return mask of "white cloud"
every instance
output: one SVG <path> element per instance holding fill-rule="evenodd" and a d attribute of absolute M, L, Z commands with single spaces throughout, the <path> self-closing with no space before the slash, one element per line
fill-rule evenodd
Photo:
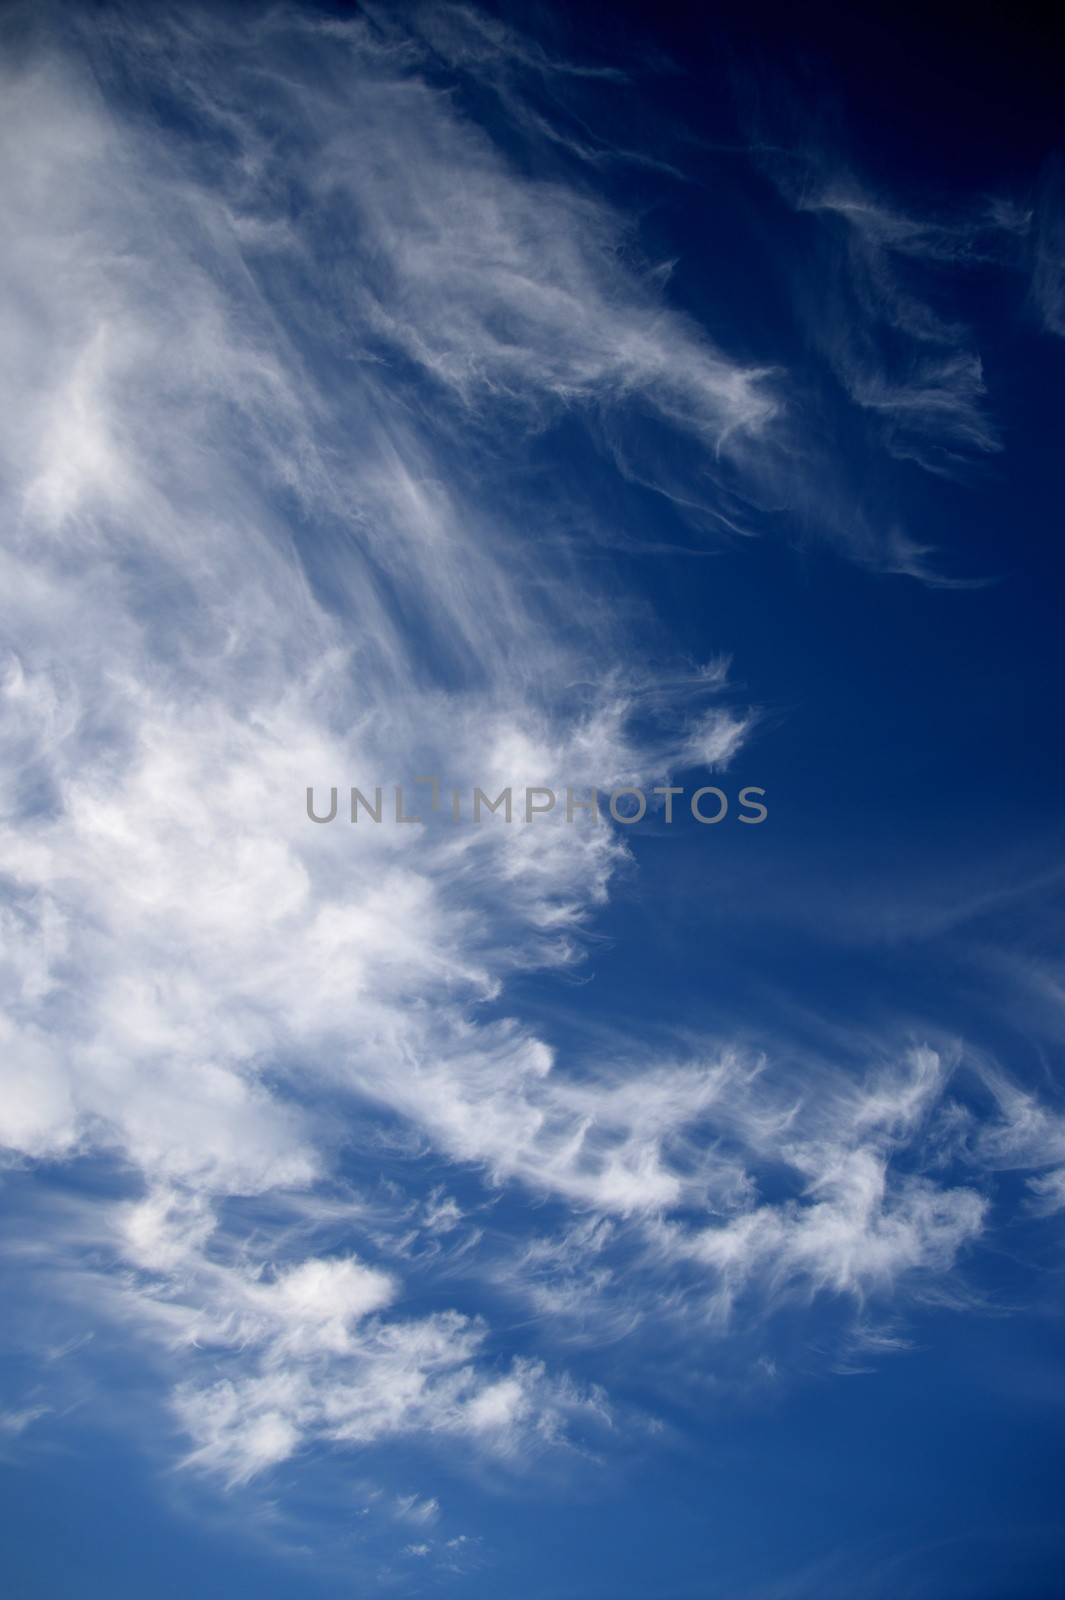
<path fill-rule="evenodd" d="M 970 330 L 936 312 L 931 284 L 914 281 L 914 265 L 958 271 L 982 262 L 980 224 L 931 222 L 904 214 L 873 198 L 855 182 L 838 180 L 803 186 L 795 199 L 798 209 L 842 223 L 843 292 L 830 299 L 815 320 L 829 360 L 855 404 L 881 419 L 884 446 L 894 455 L 915 461 L 927 470 L 952 476 L 973 460 L 1002 449 L 998 431 L 986 410 L 983 365 Z"/>
<path fill-rule="evenodd" d="M 428 1525 L 434 1523 L 440 1515 L 440 1505 L 435 1497 L 420 1499 L 415 1495 L 397 1497 L 394 1509 L 394 1514 L 398 1520 L 419 1525 Z"/>
<path fill-rule="evenodd" d="M 454 1313 L 443 1313 L 414 1322 L 373 1322 L 341 1359 L 305 1365 L 276 1359 L 277 1352 L 268 1346 L 257 1371 L 244 1362 L 241 1376 L 204 1386 L 183 1385 L 175 1397 L 177 1416 L 194 1443 L 187 1464 L 223 1475 L 232 1484 L 243 1482 L 289 1458 L 303 1444 L 318 1439 L 361 1445 L 403 1434 L 465 1437 L 501 1457 L 559 1441 L 566 1425 L 578 1412 L 601 1421 L 602 1400 L 548 1378 L 541 1364 L 515 1361 L 508 1375 L 497 1379 L 475 1366 L 485 1335 L 483 1328 Z M 413 1520 L 429 1521 L 437 1514 L 431 1509 Z"/>
<path fill-rule="evenodd" d="M 17 1411 L 0 1412 L 0 1434 L 11 1436 L 19 1436 L 43 1416 L 47 1415 L 49 1410 L 48 1406 L 33 1406 Z"/>
<path fill-rule="evenodd" d="M 344 1155 L 394 1122 L 418 1151 L 564 1209 L 562 1237 L 525 1251 L 518 1268 L 550 1311 L 625 1291 L 627 1248 L 666 1272 L 700 1269 L 699 1293 L 724 1306 L 748 1286 L 871 1295 L 916 1269 L 945 1269 L 982 1224 L 981 1199 L 891 1167 L 942 1081 L 925 1056 L 891 1084 L 826 1090 L 804 1110 L 765 1091 L 760 1063 L 729 1047 L 649 1063 L 645 1052 L 561 1065 L 532 1027 L 484 1009 L 515 971 L 568 964 L 627 847 L 609 826 L 385 826 L 308 823 L 305 787 L 404 781 L 426 771 L 481 785 L 643 782 L 680 762 L 734 763 L 755 715 L 728 709 L 725 663 L 669 679 L 618 666 L 620 630 L 564 557 L 549 572 L 499 496 L 479 494 L 455 447 L 456 429 L 534 428 L 565 408 L 634 407 L 694 440 L 714 469 L 744 475 L 773 439 L 780 377 L 726 357 L 624 258 L 625 225 L 595 196 L 519 173 L 395 47 L 358 22 L 320 37 L 299 14 L 272 12 L 250 25 L 192 9 L 80 35 L 95 75 L 43 31 L 37 51 L 3 69 L 5 253 L 0 339 L 12 400 L 0 416 L 8 547 L 2 558 L 6 775 L 1 1140 L 16 1157 L 106 1161 L 140 1192 L 83 1226 L 121 1259 L 111 1275 L 67 1260 L 70 1280 L 166 1354 L 191 1463 L 242 1483 L 315 1442 L 363 1444 L 413 1433 L 464 1440 L 505 1460 L 562 1440 L 570 1422 L 606 1418 L 605 1400 L 530 1358 L 500 1358 L 483 1323 L 455 1309 L 411 1316 L 393 1264 L 320 1242 L 337 1213 L 331 1184 Z M 117 67 L 129 59 L 162 98 L 175 93 L 210 129 L 204 142 L 152 122 L 122 97 Z M 464 1207 L 438 1184 L 419 1215 L 438 1238 L 463 1235 Z M 976 391 L 962 367 L 939 373 L 956 432 Z M 762 1202 L 753 1169 L 777 1160 L 798 1193 Z M 261 1228 L 242 1226 L 226 1203 L 258 1198 Z"/>

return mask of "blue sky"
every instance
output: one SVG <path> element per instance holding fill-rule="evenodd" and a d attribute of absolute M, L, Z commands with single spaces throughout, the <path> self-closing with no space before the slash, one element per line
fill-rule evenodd
<path fill-rule="evenodd" d="M 1065 191 L 1055 43 L 1023 18 L 959 26 L 944 13 L 613 6 L 493 8 L 427 6 L 5 6 L 2 14 L 3 690 L 2 976 L 0 1462 L 5 1573 L 18 1597 L 511 1595 L 517 1600 L 1041 1599 L 1063 1590 L 1061 1276 L 1065 1199 L 1061 561 L 1058 465 L 1065 342 Z M 472 790 L 644 791 L 645 818 L 471 819 Z M 347 821 L 348 788 L 406 787 L 430 772 L 466 797 L 461 819 Z M 687 796 L 712 784 L 731 801 L 720 825 L 699 825 Z M 306 789 L 341 795 L 335 822 L 308 820 Z M 738 820 L 743 788 L 764 790 L 765 823 Z M 671 822 L 652 790 L 683 790 Z"/>

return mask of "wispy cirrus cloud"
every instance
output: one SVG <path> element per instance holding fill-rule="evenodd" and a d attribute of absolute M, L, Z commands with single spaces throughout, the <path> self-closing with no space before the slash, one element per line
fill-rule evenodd
<path fill-rule="evenodd" d="M 813 160 L 809 165 L 788 163 L 778 166 L 778 179 L 795 209 L 818 219 L 825 233 L 819 249 L 828 270 L 819 276 L 820 292 L 808 302 L 809 319 L 832 370 L 854 404 L 877 420 L 883 448 L 936 474 L 955 475 L 1003 446 L 989 406 L 983 363 L 972 329 L 936 306 L 944 300 L 939 279 L 1001 262 L 1003 255 L 991 216 L 943 220 L 910 215 L 847 174 L 836 176 Z"/>
<path fill-rule="evenodd" d="M 649 1046 L 573 1061 L 503 1005 L 509 978 L 578 961 L 589 920 L 631 854 L 610 826 L 313 828 L 303 812 L 305 787 L 441 773 L 467 783 L 638 782 L 690 764 L 723 770 L 746 750 L 759 716 L 733 694 L 725 661 L 653 670 L 582 565 L 579 537 L 541 552 L 488 463 L 563 418 L 601 421 L 632 477 L 646 470 L 632 415 L 698 457 L 698 488 L 723 525 L 798 496 L 787 374 L 777 363 L 734 359 L 665 296 L 622 213 L 583 184 L 522 169 L 443 89 L 403 19 L 336 22 L 299 9 L 238 16 L 187 8 L 166 15 L 115 11 L 57 33 L 57 15 L 12 12 L 26 47 L 4 70 L 4 301 L 0 337 L 15 403 L 3 410 L 5 700 L 3 1141 L 12 1161 L 104 1167 L 125 1198 L 92 1201 L 37 1249 L 94 1309 L 164 1355 L 187 1462 L 240 1484 L 311 1446 L 441 1436 L 516 1462 L 608 1418 L 608 1402 L 557 1357 L 509 1348 L 475 1304 L 486 1283 L 564 1321 L 594 1303 L 600 1331 L 634 1329 L 648 1282 L 666 1310 L 727 1330 L 745 1299 L 774 1306 L 830 1292 L 861 1308 L 923 1274 L 945 1273 L 985 1226 L 986 1200 L 965 1181 L 909 1167 L 947 1075 L 931 1051 L 859 1089 L 831 1070 L 798 1095 L 788 1074 L 728 1043 L 673 1058 Z M 853 402 L 889 417 L 894 452 L 995 448 L 975 357 L 904 287 L 898 260 L 932 253 L 916 224 L 838 195 L 818 203 L 846 233 L 858 308 L 920 353 L 902 378 L 835 351 Z M 398 1149 L 438 1163 L 487 1207 L 505 1190 L 521 1217 L 507 1269 L 465 1216 L 440 1182 L 369 1221 L 335 1201 L 346 1164 L 380 1165 Z M 821 526 L 864 565 L 926 576 L 912 539 L 836 513 Z M 469 14 L 454 13 L 477 56 L 548 74 L 572 70 Z M 440 1310 L 416 1304 L 419 1273 L 455 1297 Z"/>
<path fill-rule="evenodd" d="M 1032 262 L 1032 297 L 1045 329 L 1059 336 L 1065 335 L 1065 189 L 1062 158 L 1058 156 L 1047 159 L 1038 181 L 1034 208 L 1030 215 Z"/>
<path fill-rule="evenodd" d="M 20 397 L 0 440 L 10 470 L 6 698 L 12 714 L 8 826 L 4 1143 L 26 1160 L 108 1159 L 147 1186 L 147 1198 L 121 1217 L 121 1254 L 153 1284 L 118 1284 L 134 1325 L 186 1350 L 233 1343 L 232 1376 L 181 1380 L 179 1405 L 200 1462 L 236 1481 L 286 1457 L 308 1436 L 368 1440 L 393 1431 L 459 1431 L 493 1446 L 520 1426 L 553 1437 L 570 1402 L 540 1364 L 484 1366 L 481 1323 L 458 1311 L 422 1321 L 385 1316 L 394 1281 L 383 1269 L 311 1253 L 227 1263 L 217 1208 L 226 1198 L 308 1190 L 328 1179 L 346 1140 L 322 1104 L 336 1099 L 407 1119 L 452 1159 L 610 1208 L 648 1205 L 677 1188 L 636 1109 L 555 1083 L 549 1048 L 517 1022 L 479 1023 L 471 1011 L 516 967 L 563 961 L 625 848 L 609 829 L 551 826 L 542 842 L 515 830 L 320 832 L 302 814 L 306 782 L 438 770 L 469 779 L 611 781 L 670 757 L 630 733 L 629 716 L 648 696 L 631 671 L 574 701 L 571 683 L 590 647 L 610 647 L 575 594 L 522 595 L 512 573 L 530 560 L 495 508 L 478 506 L 444 465 L 448 443 L 380 373 L 403 356 L 469 408 L 511 388 L 518 406 L 636 385 L 674 395 L 665 348 L 677 338 L 693 351 L 684 404 L 717 432 L 747 421 L 754 387 L 611 268 L 604 218 L 592 203 L 509 177 L 501 159 L 362 25 L 327 49 L 307 18 L 264 17 L 229 84 L 200 69 L 228 20 L 190 11 L 163 23 L 112 15 L 90 40 L 98 82 L 45 33 L 7 82 L 7 139 L 33 155 L 12 167 L 6 200 L 15 228 L 2 333 Z M 191 96 L 210 133 L 188 143 L 124 96 L 130 63 L 162 95 Z M 279 125 L 295 133 L 287 170 L 315 207 L 301 230 L 267 174 Z M 722 762 L 741 745 L 743 719 L 701 709 L 697 732 Z M 585 349 L 551 355 L 571 322 L 592 309 Z M 469 215 L 454 216 L 445 193 L 468 163 Z M 281 69 L 287 45 L 306 52 L 316 88 Z M 311 315 L 283 320 L 285 280 Z M 550 245 L 553 263 L 536 283 L 529 263 Z M 331 267 L 342 238 L 356 254 Z"/>

